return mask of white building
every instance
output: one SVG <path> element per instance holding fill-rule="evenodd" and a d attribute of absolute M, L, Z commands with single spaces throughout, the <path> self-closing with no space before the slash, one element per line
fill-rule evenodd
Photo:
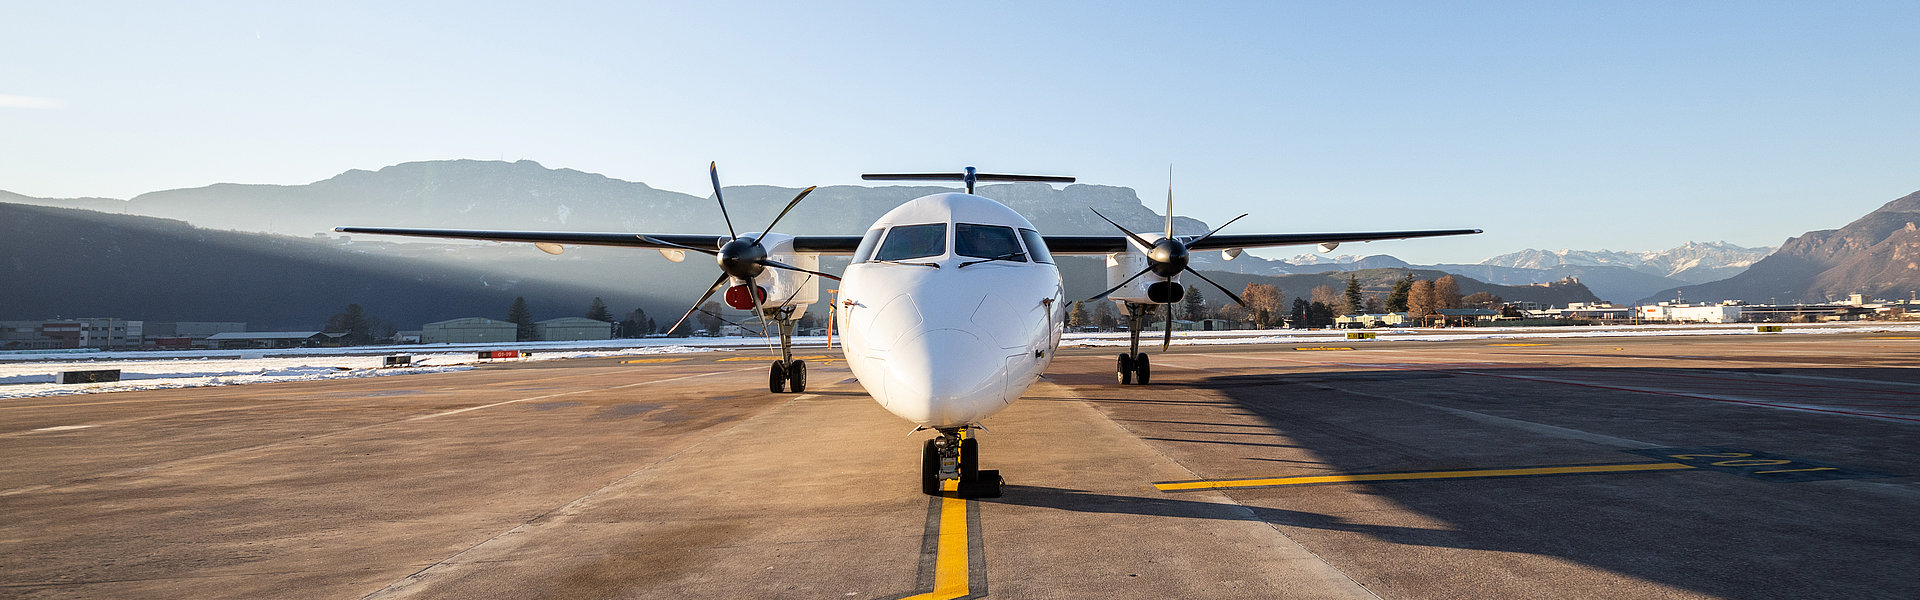
<path fill-rule="evenodd" d="M 1739 321 L 1744 311 L 1744 305 L 1727 303 L 1711 305 L 1675 304 L 1663 302 L 1656 305 L 1636 306 L 1636 315 L 1639 319 L 1654 321 L 1719 323 L 1731 323 Z"/>

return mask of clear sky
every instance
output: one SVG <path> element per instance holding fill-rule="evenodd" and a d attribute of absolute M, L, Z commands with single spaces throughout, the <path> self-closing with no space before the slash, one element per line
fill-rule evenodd
<path fill-rule="evenodd" d="M 1920 186 L 1920 2 L 1674 2 L 970 3 L 704 2 L 638 3 L 328 2 L 117 3 L 6 1 L 0 16 L 0 189 L 41 197 L 118 196 L 221 182 L 298 184 L 406 161 L 460 158 L 532 160 L 706 196 L 705 164 L 717 159 L 729 184 L 822 185 L 858 183 L 859 172 L 958 169 L 1076 175 L 1084 182 L 1133 187 L 1157 206 L 1173 166 L 1178 212 L 1216 223 L 1249 211 L 1233 232 L 1482 227 L 1487 235 L 1357 247 L 1418 262 L 1469 262 L 1522 248 L 1652 250 L 1697 240 L 1768 246 L 1810 229 L 1837 227 Z"/>

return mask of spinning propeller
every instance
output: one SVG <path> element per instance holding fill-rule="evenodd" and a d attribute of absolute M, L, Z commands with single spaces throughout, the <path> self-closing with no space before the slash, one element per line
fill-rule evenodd
<path fill-rule="evenodd" d="M 697 311 L 730 277 L 745 281 L 747 294 L 752 300 L 756 313 L 765 318 L 765 311 L 762 305 L 764 293 L 755 280 L 769 267 L 810 274 L 834 280 L 841 279 L 836 276 L 783 263 L 769 259 L 769 252 L 761 241 L 783 217 L 816 188 L 810 187 L 803 190 L 784 207 L 768 226 L 752 237 L 741 237 L 732 224 L 725 205 L 718 176 L 717 163 L 710 163 L 710 174 L 715 196 L 731 239 L 717 250 L 677 244 L 642 235 L 641 239 L 651 244 L 707 254 L 715 257 L 722 273 L 693 305 L 667 332 L 673 332 Z"/>
<path fill-rule="evenodd" d="M 1175 283 L 1171 290 L 1178 290 L 1175 278 L 1183 273 L 1190 273 L 1218 289 L 1238 304 L 1245 306 L 1244 300 L 1230 290 L 1190 268 L 1190 253 L 1188 246 L 1210 237 L 1247 214 L 1240 215 L 1203 235 L 1186 239 L 1173 236 L 1173 209 L 1172 190 L 1169 186 L 1164 235 L 1161 239 L 1151 242 L 1092 209 L 1095 214 L 1118 229 L 1145 251 L 1147 267 L 1121 283 L 1088 300 L 1096 300 L 1106 297 L 1150 272 L 1166 280 L 1159 283 Z M 1149 298 L 1166 306 L 1166 320 L 1163 352 L 1170 346 L 1172 334 L 1171 325 L 1173 318 L 1172 304 L 1180 299 L 1178 291 L 1163 291 L 1158 293 L 1150 287 Z"/>

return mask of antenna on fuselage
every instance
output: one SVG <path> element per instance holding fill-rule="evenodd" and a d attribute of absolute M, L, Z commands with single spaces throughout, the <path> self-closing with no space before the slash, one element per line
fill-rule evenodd
<path fill-rule="evenodd" d="M 976 182 L 982 181 L 995 182 L 1031 182 L 1054 183 L 1074 183 L 1076 178 L 1068 176 L 1048 176 L 978 173 L 975 167 L 968 166 L 961 173 L 913 173 L 863 174 L 861 179 L 871 181 L 963 181 L 966 193 L 973 194 Z"/>

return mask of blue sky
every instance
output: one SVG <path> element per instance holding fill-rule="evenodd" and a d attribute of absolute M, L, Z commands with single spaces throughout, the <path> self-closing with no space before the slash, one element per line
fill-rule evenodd
<path fill-rule="evenodd" d="M 1084 182 L 1133 187 L 1156 206 L 1172 164 L 1179 212 L 1217 223 L 1247 211 L 1235 232 L 1481 227 L 1489 233 L 1471 238 L 1380 243 L 1354 249 L 1422 262 L 1469 262 L 1522 248 L 1652 250 L 1697 240 L 1768 246 L 1810 229 L 1837 227 L 1920 186 L 1920 2 L 1306 3 L 540 3 L 0 3 L 0 8 L 0 188 L 37 197 L 113 196 L 223 182 L 305 184 L 347 170 L 436 158 L 529 159 L 705 196 L 705 163 L 718 160 L 729 183 L 797 186 L 858 183 L 859 172 L 957 169 L 1076 175 Z"/>

